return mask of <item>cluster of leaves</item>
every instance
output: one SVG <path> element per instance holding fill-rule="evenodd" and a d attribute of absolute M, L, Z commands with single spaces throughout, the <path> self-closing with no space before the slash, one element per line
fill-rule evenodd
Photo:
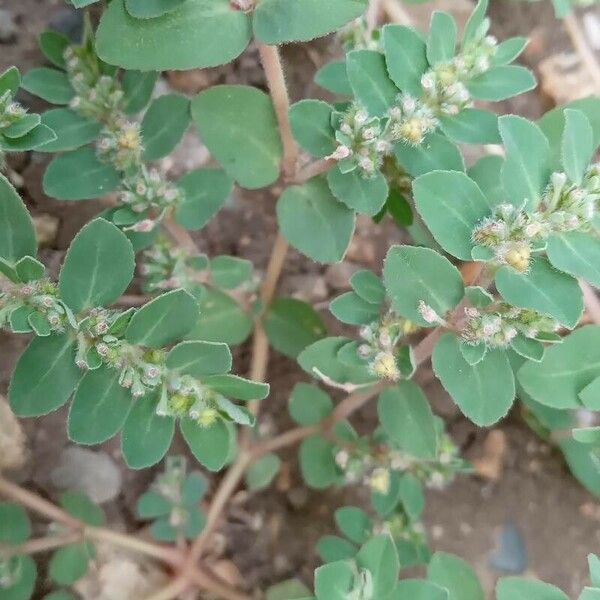
<path fill-rule="evenodd" d="M 32 525 L 28 515 L 20 505 L 4 501 L 0 506 L 0 596 L 5 600 L 25 600 L 32 597 L 38 575 L 36 563 L 30 556 L 12 553 L 14 547 L 25 543 L 32 535 Z M 90 563 L 94 559 L 96 551 L 94 544 L 86 539 L 60 547 L 51 554 L 47 567 L 47 577 L 53 585 L 69 587 L 87 573 Z M 78 492 L 69 491 L 62 494 L 59 499 L 60 507 L 67 513 L 89 527 L 101 527 L 105 522 L 105 516 L 101 508 L 84 495 Z M 74 600 L 75 596 L 65 589 L 56 591 L 44 596 L 44 600 Z M 46 526 L 50 536 L 66 535 L 70 531 L 59 523 L 53 522 Z"/>

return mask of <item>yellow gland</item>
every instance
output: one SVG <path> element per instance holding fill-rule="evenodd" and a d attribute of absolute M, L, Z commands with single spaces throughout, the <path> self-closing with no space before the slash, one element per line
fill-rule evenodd
<path fill-rule="evenodd" d="M 197 421 L 200 425 L 204 427 L 208 427 L 214 424 L 218 418 L 218 411 L 212 408 L 208 408 L 203 410 L 198 417 Z"/>
<path fill-rule="evenodd" d="M 369 479 L 369 486 L 372 490 L 384 495 L 389 492 L 390 482 L 390 475 L 388 470 L 381 468 L 377 468 L 371 475 Z"/>
<path fill-rule="evenodd" d="M 531 252 L 529 246 L 524 245 L 511 248 L 505 255 L 505 259 L 506 263 L 514 268 L 518 271 L 523 273 L 528 270 Z"/>
<path fill-rule="evenodd" d="M 121 134 L 118 139 L 118 144 L 121 149 L 135 150 L 141 147 L 141 138 L 139 132 L 136 128 L 131 127 L 124 130 Z"/>
<path fill-rule="evenodd" d="M 418 118 L 412 118 L 407 121 L 401 124 L 399 128 L 400 134 L 404 139 L 410 143 L 415 144 L 419 144 L 423 137 L 423 132 L 422 121 Z"/>
<path fill-rule="evenodd" d="M 372 366 L 373 373 L 378 377 L 382 379 L 387 379 L 392 381 L 396 381 L 401 377 L 394 356 L 390 353 L 383 353 L 376 358 Z"/>
<path fill-rule="evenodd" d="M 176 394 L 171 396 L 169 404 L 172 410 L 176 413 L 180 413 L 187 412 L 192 403 L 192 399 L 188 396 L 180 394 Z"/>
<path fill-rule="evenodd" d="M 456 80 L 456 75 L 454 70 L 450 67 L 443 67 L 438 69 L 436 73 L 441 84 L 447 86 L 453 84 Z"/>
<path fill-rule="evenodd" d="M 418 325 L 413 322 L 409 320 L 405 320 L 402 322 L 401 329 L 403 335 L 410 335 L 417 332 L 420 328 Z"/>

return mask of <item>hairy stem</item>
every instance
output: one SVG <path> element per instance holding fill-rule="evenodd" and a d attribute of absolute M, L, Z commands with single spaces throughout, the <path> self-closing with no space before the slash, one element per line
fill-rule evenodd
<path fill-rule="evenodd" d="M 336 161 L 332 159 L 323 158 L 311 163 L 299 170 L 294 180 L 295 183 L 299 184 L 303 183 L 312 178 L 327 172 L 336 162 Z"/>
<path fill-rule="evenodd" d="M 298 156 L 298 147 L 292 133 L 288 115 L 290 103 L 278 46 L 258 44 L 258 49 L 276 114 L 283 146 L 283 154 L 282 169 L 285 176 L 291 178 L 295 173 Z"/>

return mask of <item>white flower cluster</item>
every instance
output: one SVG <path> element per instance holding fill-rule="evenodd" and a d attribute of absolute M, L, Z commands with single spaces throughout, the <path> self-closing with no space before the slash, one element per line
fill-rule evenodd
<path fill-rule="evenodd" d="M 139 124 L 124 120 L 119 121 L 104 128 L 100 135 L 96 146 L 99 158 L 111 163 L 118 171 L 123 172 L 140 169 L 142 156 L 143 149 L 142 138 Z"/>
<path fill-rule="evenodd" d="M 474 229 L 472 239 L 478 245 L 491 249 L 497 262 L 511 266 L 520 272 L 526 272 L 529 266 L 531 254 L 550 234 L 574 231 L 587 231 L 593 227 L 593 221 L 597 213 L 600 200 L 600 166 L 592 165 L 587 172 L 581 186 L 569 183 L 564 173 L 554 173 L 538 208 L 530 213 L 511 204 L 502 204 L 497 206 L 490 217 L 483 219 Z"/>
<path fill-rule="evenodd" d="M 410 145 L 415 146 L 422 144 L 426 135 L 434 131 L 438 125 L 438 121 L 430 107 L 419 100 L 408 94 L 400 94 L 395 105 L 389 109 L 389 128 L 392 141 L 401 141 Z"/>

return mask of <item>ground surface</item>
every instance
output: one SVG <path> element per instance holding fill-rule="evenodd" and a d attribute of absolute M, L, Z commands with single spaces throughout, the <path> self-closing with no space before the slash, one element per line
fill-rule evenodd
<path fill-rule="evenodd" d="M 496 482 L 476 477 L 463 477 L 443 492 L 428 492 L 425 522 L 433 548 L 457 553 L 475 566 L 489 591 L 498 572 L 489 566 L 503 530 L 524 544 L 527 559 L 519 567 L 559 586 L 572 595 L 579 590 L 586 577 L 586 553 L 600 551 L 600 504 L 571 478 L 559 454 L 532 434 L 516 413 L 499 426 L 507 443 L 502 473 Z M 352 489 L 319 494 L 302 488 L 293 453 L 287 453 L 284 469 L 274 488 L 250 497 L 240 491 L 227 516 L 227 523 L 213 545 L 215 558 L 231 560 L 243 575 L 242 585 L 250 591 L 296 574 L 309 583 L 316 563 L 313 548 L 318 536 L 333 532 L 332 509 L 360 499 Z M 275 229 L 274 206 L 277 189 L 270 193 L 236 192 L 230 204 L 196 238 L 208 254 L 234 253 L 252 260 L 259 270 L 264 268 Z M 292 252 L 280 287 L 286 293 L 297 292 L 311 301 L 324 304 L 345 286 L 349 275 L 358 265 L 378 269 L 387 246 L 402 237 L 390 222 L 378 227 L 363 220 L 345 263 L 328 269 L 311 263 Z M 57 225 L 42 253 L 47 265 L 56 268 L 72 236 L 99 208 L 99 203 L 59 203 L 44 196 L 40 183 L 46 159 L 42 154 L 14 159 L 11 165 L 23 178 L 22 192 L 35 216 L 46 215 Z M 50 20 L 63 27 L 73 26 L 72 18 L 59 0 L 0 0 L 0 6 L 14 16 L 18 31 L 14 40 L 0 44 L 0 71 L 14 63 L 23 71 L 42 62 L 35 40 Z M 64 410 L 25 424 L 30 440 L 30 457 L 26 467 L 14 475 L 22 482 L 51 497 L 57 493 L 56 478 L 52 473 L 67 445 Z M 535 41 L 524 58 L 533 66 L 548 53 L 565 44 L 547 6 L 539 4 L 534 7 L 506 0 L 491 2 L 497 35 L 534 33 Z M 123 469 L 116 440 L 100 448 L 113 463 L 109 475 L 116 484 L 116 498 L 104 505 L 113 523 L 134 528 L 133 502 L 152 477 L 152 472 L 132 473 Z M 310 83 L 313 71 L 337 51 L 334 41 L 326 40 L 310 45 L 285 48 L 293 99 L 317 93 Z M 291 361 L 274 354 L 268 373 L 273 390 L 265 408 L 267 425 L 280 431 L 289 425 L 285 407 L 291 387 L 303 378 Z M 459 415 L 438 385 L 430 383 L 427 390 L 438 413 L 448 419 L 450 432 L 469 460 L 483 457 L 488 432 L 474 428 Z M 171 82 L 180 89 L 197 90 L 209 82 L 235 81 L 264 86 L 253 52 L 226 69 L 171 77 Z M 14 361 L 27 342 L 21 337 L 0 334 L 0 393 L 5 393 Z M 546 101 L 534 92 L 500 108 L 504 112 L 517 112 L 533 119 L 543 112 Z M 192 166 L 203 150 L 192 137 L 170 165 L 173 174 Z M 236 370 L 242 373 L 248 363 L 248 347 L 236 351 Z M 356 420 L 368 423 L 374 416 L 368 408 Z M 230 564 L 224 563 L 228 578 L 237 578 Z M 513 548 L 513 559 L 520 553 Z"/>

